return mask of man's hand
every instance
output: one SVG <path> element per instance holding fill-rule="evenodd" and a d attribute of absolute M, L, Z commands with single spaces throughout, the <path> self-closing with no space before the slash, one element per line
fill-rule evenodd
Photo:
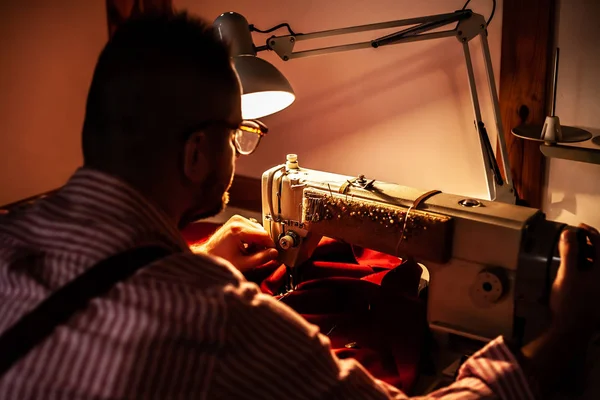
<path fill-rule="evenodd" d="M 594 331 L 600 326 L 600 310 L 597 306 L 600 302 L 600 237 L 597 230 L 586 225 L 578 226 L 587 237 L 587 243 L 579 243 L 576 232 L 565 230 L 561 235 L 559 246 L 561 261 L 551 292 L 550 305 L 553 315 L 552 324 L 544 334 L 522 348 L 522 365 L 530 379 L 530 383 L 539 390 L 539 394 L 543 396 L 558 386 L 571 386 L 570 391 L 582 383 L 577 380 L 582 378 L 583 359 Z"/>
<path fill-rule="evenodd" d="M 562 331 L 569 330 L 577 330 L 582 334 L 591 335 L 600 325 L 600 310 L 597 306 L 600 302 L 600 237 L 597 230 L 582 223 L 579 227 L 588 238 L 587 243 L 578 243 L 577 233 L 566 230 L 562 233 L 559 245 L 559 250 L 561 257 L 561 263 L 551 292 L 550 306 L 554 316 L 553 327 Z"/>
<path fill-rule="evenodd" d="M 237 215 L 232 217 L 218 230 L 212 235 L 210 239 L 199 247 L 197 251 L 206 253 L 226 259 L 235 267 L 243 273 L 266 263 L 277 258 L 278 254 L 273 241 L 261 225 L 243 217 Z"/>

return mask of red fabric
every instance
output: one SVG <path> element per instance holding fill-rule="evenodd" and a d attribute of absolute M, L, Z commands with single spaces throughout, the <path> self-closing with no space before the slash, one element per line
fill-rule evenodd
<path fill-rule="evenodd" d="M 182 231 L 183 236 L 186 241 L 189 245 L 197 245 L 202 243 L 208 239 L 221 225 L 212 223 L 194 223 L 186 226 Z"/>
<path fill-rule="evenodd" d="M 321 332 L 330 338 L 332 348 L 340 359 L 354 358 L 367 368 L 372 375 L 405 391 L 410 391 L 416 380 L 426 326 L 425 306 L 418 296 L 421 269 L 416 263 L 370 250 L 357 248 L 329 238 L 323 238 L 310 260 L 299 267 L 301 272 L 300 283 L 297 290 L 280 299 L 308 321 L 320 327 Z M 286 267 L 272 262 L 245 275 L 247 279 L 260 285 L 262 292 L 279 297 L 285 283 Z M 196 223 L 183 230 L 184 236 L 190 244 L 201 242 L 217 228 L 215 224 Z"/>

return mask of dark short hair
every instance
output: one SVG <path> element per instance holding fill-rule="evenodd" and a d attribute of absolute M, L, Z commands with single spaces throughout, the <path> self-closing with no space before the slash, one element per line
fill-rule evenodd
<path fill-rule="evenodd" d="M 99 56 L 88 95 L 82 138 L 83 155 L 86 165 L 111 155 L 111 142 L 117 135 L 124 136 L 152 135 L 151 129 L 160 130 L 170 121 L 162 121 L 175 118 L 167 110 L 173 111 L 177 106 L 173 101 L 181 87 L 174 87 L 174 76 L 181 74 L 204 80 L 213 85 L 217 82 L 231 85 L 237 81 L 231 65 L 228 46 L 220 40 L 211 24 L 191 16 L 184 12 L 165 15 L 144 15 L 133 18 L 123 23 L 108 42 Z"/>

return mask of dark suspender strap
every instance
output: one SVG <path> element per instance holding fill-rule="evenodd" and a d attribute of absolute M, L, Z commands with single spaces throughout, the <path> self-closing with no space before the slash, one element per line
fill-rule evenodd
<path fill-rule="evenodd" d="M 166 249 L 158 246 L 147 246 L 129 250 L 112 256 L 99 262 L 82 274 L 52 294 L 33 310 L 24 316 L 5 332 L 0 338 L 0 377 L 4 375 L 15 363 L 26 355 L 35 347 L 52 334 L 56 327 L 68 321 L 76 312 L 84 309 L 92 299 L 104 295 L 112 289 L 117 283 L 130 277 L 141 268 L 172 253 Z"/>

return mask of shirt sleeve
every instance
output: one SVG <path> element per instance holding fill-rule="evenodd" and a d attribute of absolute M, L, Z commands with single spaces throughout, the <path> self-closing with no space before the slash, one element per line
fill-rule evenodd
<path fill-rule="evenodd" d="M 213 372 L 209 398 L 270 399 L 409 399 L 406 395 L 397 389 L 375 378 L 361 365 L 353 359 L 339 360 L 332 351 L 329 339 L 320 333 L 318 327 L 310 324 L 288 307 L 269 296 L 261 293 L 256 285 L 244 282 L 237 286 L 230 285 L 226 288 L 224 298 L 227 322 L 224 345 L 219 353 Z M 497 339 L 468 360 L 461 368 L 458 380 L 452 385 L 418 399 L 528 399 L 532 398 L 523 374 L 514 358 L 501 339 Z"/>
<path fill-rule="evenodd" d="M 430 394 L 424 398 L 439 399 L 450 399 L 454 398 L 469 399 L 534 400 L 534 395 L 522 369 L 513 353 L 509 349 L 505 342 L 503 337 L 498 337 L 468 359 L 461 367 L 456 381 L 451 385 Z"/>

